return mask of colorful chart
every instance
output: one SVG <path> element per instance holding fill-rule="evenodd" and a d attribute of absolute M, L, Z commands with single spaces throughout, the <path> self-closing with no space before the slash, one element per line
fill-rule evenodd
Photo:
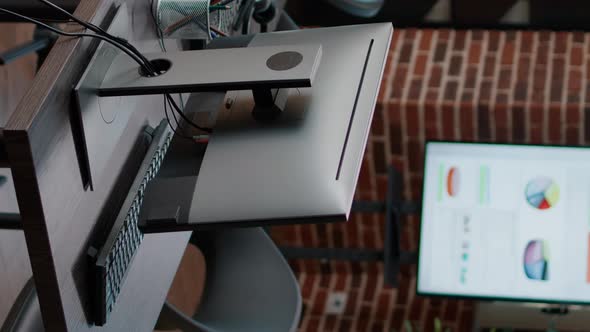
<path fill-rule="evenodd" d="M 547 241 L 541 240 L 531 240 L 526 247 L 524 255 L 524 271 L 528 279 L 545 281 L 549 279 L 549 247 Z"/>
<path fill-rule="evenodd" d="M 449 196 L 453 197 L 457 196 L 460 188 L 460 175 L 459 171 L 457 167 L 451 167 L 448 172 L 447 175 L 447 192 Z"/>
<path fill-rule="evenodd" d="M 547 177 L 538 177 L 528 182 L 525 191 L 526 198 L 528 202 L 532 207 L 542 210 L 548 209 L 555 205 L 559 200 L 559 193 L 560 195 L 559 187 L 553 180 Z"/>

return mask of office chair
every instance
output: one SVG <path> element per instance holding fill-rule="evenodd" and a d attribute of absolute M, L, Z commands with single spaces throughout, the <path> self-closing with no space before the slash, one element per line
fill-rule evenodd
<path fill-rule="evenodd" d="M 364 18 L 370 18 L 375 16 L 380 11 L 384 4 L 385 0 L 325 0 L 329 3 L 335 7 L 351 15 Z"/>
<path fill-rule="evenodd" d="M 34 282 L 32 277 L 25 285 L 17 298 L 4 323 L 0 328 L 0 332 L 40 332 L 44 330 L 41 313 Z"/>
<path fill-rule="evenodd" d="M 207 264 L 207 273 L 204 293 L 197 313 L 191 317 L 181 312 L 171 304 L 166 302 L 161 312 L 157 329 L 180 329 L 186 332 L 191 331 L 217 332 L 248 331 L 256 332 L 273 331 L 296 331 L 300 318 L 302 301 L 297 281 L 285 259 L 268 235 L 260 228 L 237 228 L 206 232 L 195 232 L 191 240 L 191 244 L 198 246 L 204 254 Z"/>

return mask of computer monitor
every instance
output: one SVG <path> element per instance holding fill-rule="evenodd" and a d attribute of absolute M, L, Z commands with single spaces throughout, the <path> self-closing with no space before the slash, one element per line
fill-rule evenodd
<path fill-rule="evenodd" d="M 393 31 L 391 23 L 384 23 L 330 28 L 324 28 L 257 34 L 248 43 L 248 47 L 284 46 L 287 51 L 293 45 L 320 45 L 322 53 L 311 88 L 291 88 L 281 117 L 269 122 L 259 122 L 253 116 L 254 100 L 252 90 L 230 91 L 222 104 L 202 162 L 194 165 L 198 173 L 188 208 L 181 206 L 177 222 L 141 221 L 142 231 L 172 231 L 203 228 L 219 224 L 262 225 L 346 220 L 350 212 L 357 181 Z M 185 202 L 187 191 L 183 190 L 182 195 Z"/>
<path fill-rule="evenodd" d="M 426 146 L 417 289 L 419 294 L 555 303 L 590 303 L 590 150 L 582 147 L 569 147 L 491 144 L 428 142 Z"/>

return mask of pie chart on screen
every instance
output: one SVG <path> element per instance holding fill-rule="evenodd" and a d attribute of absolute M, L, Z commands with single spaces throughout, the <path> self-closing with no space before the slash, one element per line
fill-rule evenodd
<path fill-rule="evenodd" d="M 545 281 L 549 279 L 549 247 L 547 241 L 541 240 L 531 240 L 527 245 L 524 254 L 524 271 L 528 279 Z"/>
<path fill-rule="evenodd" d="M 454 197 L 458 195 L 460 188 L 460 173 L 458 168 L 456 167 L 451 167 L 448 171 L 446 180 L 447 186 L 447 192 L 450 197 Z"/>
<path fill-rule="evenodd" d="M 560 195 L 559 186 L 549 177 L 540 176 L 530 180 L 526 186 L 525 193 L 528 203 L 533 207 L 540 210 L 544 210 L 549 209 L 558 203 Z"/>

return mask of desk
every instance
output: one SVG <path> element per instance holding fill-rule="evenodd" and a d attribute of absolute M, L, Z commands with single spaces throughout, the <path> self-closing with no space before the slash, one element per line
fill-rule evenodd
<path fill-rule="evenodd" d="M 104 328 L 89 324 L 88 289 L 86 254 L 93 232 L 106 211 L 116 214 L 119 209 L 107 200 L 114 193 L 121 193 L 120 175 L 138 136 L 146 125 L 156 126 L 163 117 L 163 101 L 161 96 L 119 97 L 94 105 L 95 110 L 106 105 L 117 110 L 117 119 L 112 127 L 107 126 L 100 136 L 87 137 L 88 143 L 96 145 L 107 141 L 112 143 L 92 156 L 92 163 L 104 165 L 93 177 L 94 191 L 83 190 L 69 115 L 72 110 L 71 96 L 73 87 L 83 72 L 97 43 L 88 39 L 59 38 L 29 90 L 8 121 L 4 133 L 8 158 L 14 177 L 26 241 L 45 325 L 49 331 L 151 331 L 154 325 L 190 236 L 190 232 L 146 235 L 134 258 L 112 314 Z M 152 32 L 148 11 L 134 14 L 130 41 L 144 51 L 159 51 L 157 40 Z M 82 0 L 75 13 L 79 18 L 98 24 L 109 19 L 112 8 L 125 0 Z M 128 0 L 126 5 L 133 10 L 137 4 L 146 4 L 143 0 Z M 122 125 L 115 136 L 113 128 Z M 98 129 L 86 127 L 87 132 Z M 92 124 L 105 126 L 104 122 Z M 136 174 L 127 174 L 130 179 Z"/>
<path fill-rule="evenodd" d="M 166 295 L 190 236 L 189 232 L 146 236 L 135 257 L 118 300 L 117 307 L 111 316 L 107 325 L 101 328 L 89 324 L 87 303 L 86 254 L 91 234 L 98 221 L 101 209 L 108 209 L 107 198 L 116 188 L 116 179 L 138 135 L 147 123 L 154 126 L 163 118 L 161 97 L 143 97 L 126 109 L 130 114 L 124 132 L 118 139 L 114 150 L 94 157 L 108 165 L 95 181 L 94 191 L 85 191 L 82 186 L 69 118 L 71 90 L 84 69 L 97 42 L 87 39 L 60 38 L 50 53 L 25 96 L 7 122 L 4 133 L 9 161 L 15 180 L 25 236 L 46 328 L 50 331 L 88 331 L 92 330 L 125 331 L 150 331 L 154 326 Z M 75 13 L 79 17 L 100 25 L 115 3 L 122 2 L 113 0 L 82 0 Z M 158 50 L 155 36 L 145 35 L 139 44 L 145 50 Z"/>
<path fill-rule="evenodd" d="M 32 276 L 23 232 L 18 230 L 0 230 L 0 295 L 0 326 L 2 325 L 17 296 L 24 285 Z M 4 127 L 18 102 L 27 89 L 34 75 L 36 61 L 34 56 L 28 56 L 12 63 L 8 66 L 0 66 L 0 128 Z M 32 39 L 33 29 L 32 25 L 16 24 L 0 24 L 0 52 Z M 0 168 L 0 176 L 5 176 L 9 179 L 4 185 L 0 185 L 0 212 L 18 213 L 18 207 L 12 182 L 10 170 L 5 168 Z"/>

